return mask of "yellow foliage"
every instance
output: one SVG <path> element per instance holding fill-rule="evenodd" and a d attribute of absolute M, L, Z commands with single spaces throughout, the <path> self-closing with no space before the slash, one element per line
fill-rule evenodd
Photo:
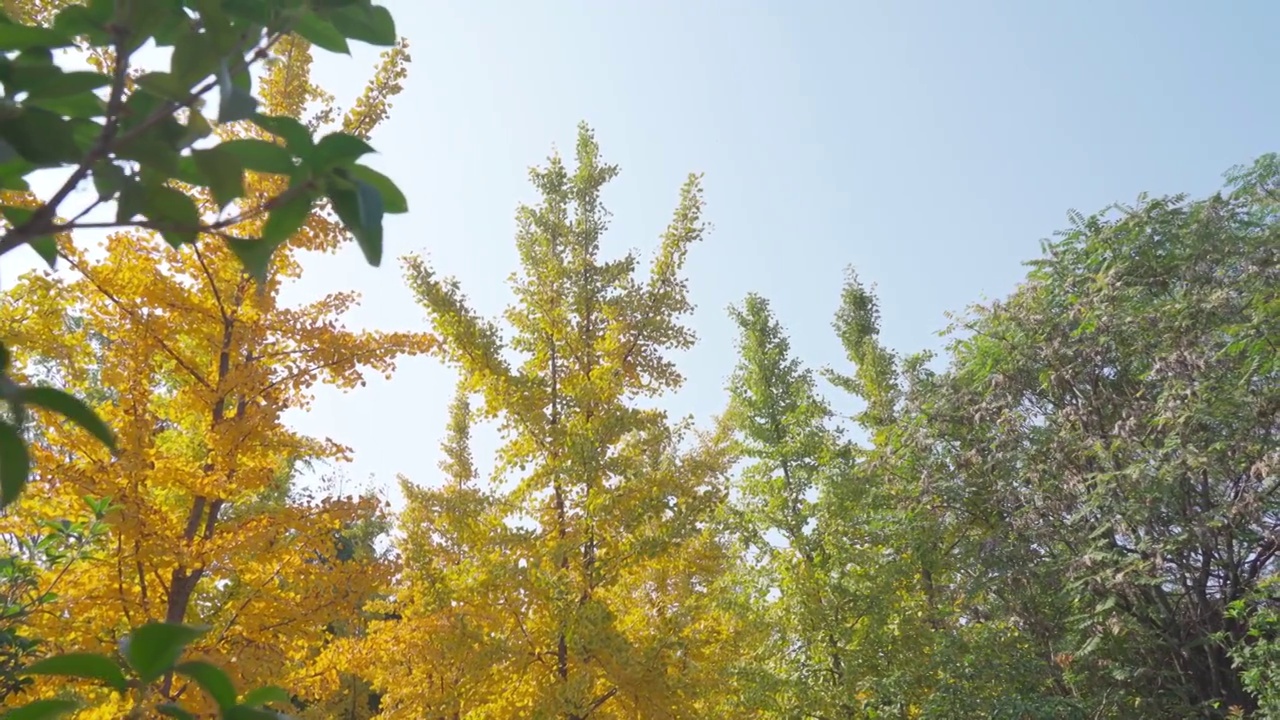
<path fill-rule="evenodd" d="M 113 651 L 128 629 L 155 620 L 201 624 L 210 628 L 192 652 L 229 670 L 240 688 L 276 683 L 322 697 L 334 693 L 338 677 L 316 679 L 305 666 L 334 636 L 334 625 L 357 615 L 374 590 L 388 582 L 391 566 L 373 557 L 339 558 L 338 532 L 381 518 L 382 508 L 371 498 L 327 497 L 316 499 L 287 497 L 289 479 L 301 462 L 343 460 L 350 451 L 334 440 L 303 437 L 281 422 L 284 411 L 306 407 L 318 382 L 349 390 L 363 384 L 364 372 L 390 374 L 400 356 L 427 351 L 434 341 L 424 333 L 354 331 L 343 327 L 342 317 L 358 300 L 356 293 L 338 292 L 299 307 L 286 307 L 278 300 L 282 284 L 302 274 L 302 251 L 333 252 L 349 237 L 327 209 L 321 207 L 275 256 L 267 283 L 257 287 L 223 243 L 210 237 L 175 252 L 150 233 L 114 233 L 96 250 L 59 238 L 68 274 L 28 273 L 0 299 L 0 333 L 16 351 L 20 382 L 52 381 L 86 399 L 117 433 L 120 451 L 116 458 L 78 429 L 49 414 L 38 419 L 41 433 L 32 447 L 35 473 L 18 511 L 0 518 L 0 531 L 22 533 L 41 521 L 69 516 L 84 496 L 112 498 L 111 535 L 91 562 L 79 563 L 54 581 L 58 612 L 33 618 L 34 633 L 49 640 L 49 651 Z M 311 120 L 333 113 L 332 99 L 310 80 L 310 49 L 293 37 L 277 45 L 260 87 L 266 111 Z M 342 123 L 368 132 L 387 115 L 390 98 L 400 90 L 408 58 L 404 43 L 388 51 L 368 88 Z M 279 178 L 250 174 L 244 206 L 259 205 L 281 190 Z M 224 138 L 260 134 L 258 129 L 242 123 L 219 131 Z M 189 702 L 198 692 L 179 679 L 165 689 Z M 210 214 L 216 210 L 200 190 L 189 189 Z M 257 236 L 256 228 L 230 228 L 234 235 Z M 106 704 L 104 718 L 120 710 Z"/>
<path fill-rule="evenodd" d="M 635 257 L 604 262 L 596 255 L 606 216 L 597 194 L 616 170 L 601 163 L 590 130 L 581 129 L 576 172 L 556 159 L 531 174 L 544 202 L 520 210 L 518 239 L 523 271 L 512 280 L 519 302 L 504 315 L 515 333 L 504 345 L 495 326 L 473 314 L 456 286 L 413 257 L 407 263 L 411 285 L 431 315 L 441 354 L 462 372 L 462 395 L 452 414 L 443 486 L 431 489 L 404 484 L 407 506 L 401 520 L 403 569 L 392 598 L 376 607 L 383 615 L 363 635 L 334 644 L 324 660 L 333 667 L 363 674 L 381 694 L 383 715 L 392 718 L 592 720 L 727 717 L 735 693 L 728 670 L 744 650 L 735 619 L 724 610 L 726 569 L 732 558 L 719 521 L 730 460 L 722 436 L 690 439 L 660 411 L 638 408 L 633 400 L 677 387 L 681 378 L 665 353 L 690 346 L 693 334 L 678 321 L 690 308 L 680 272 L 687 249 L 702 236 L 700 188 L 691 177 L 646 279 L 635 278 Z M 480 395 L 479 416 L 499 421 L 505 436 L 494 490 L 478 490 L 466 445 L 469 395 Z"/>

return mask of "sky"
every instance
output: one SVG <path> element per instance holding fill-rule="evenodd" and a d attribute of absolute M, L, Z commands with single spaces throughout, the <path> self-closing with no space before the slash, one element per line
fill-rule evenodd
<path fill-rule="evenodd" d="M 1065 226 L 1069 207 L 1088 213 L 1144 192 L 1204 195 L 1220 187 L 1223 170 L 1275 149 L 1280 126 L 1274 39 L 1280 4 L 1263 0 L 1206 3 L 1177 0 L 1108 2 L 775 0 L 505 1 L 385 0 L 414 57 L 404 91 L 371 142 L 381 153 L 368 161 L 394 178 L 409 198 L 410 213 L 388 219 L 384 266 L 368 269 L 355 248 L 312 262 L 292 294 L 301 299 L 353 287 L 364 296 L 349 325 L 383 329 L 426 329 L 425 314 L 413 302 L 395 258 L 409 252 L 423 253 L 441 273 L 457 276 L 478 310 L 496 316 L 510 299 L 505 279 L 516 267 L 513 220 L 517 203 L 534 201 L 526 172 L 559 146 L 571 155 L 578 121 L 592 125 L 606 160 L 622 168 L 604 194 L 614 220 L 603 251 L 652 255 L 688 172 L 703 172 L 711 232 L 687 262 L 699 345 L 678 359 L 688 382 L 665 406 L 704 421 L 723 409 L 725 381 L 735 362 L 734 331 L 725 309 L 751 291 L 769 297 L 799 356 L 811 366 L 841 365 L 844 356 L 830 327 L 846 265 L 877 287 L 885 343 L 903 352 L 940 347 L 947 312 L 1012 291 L 1044 238 Z M 397 472 L 431 485 L 455 376 L 433 358 L 404 360 L 392 381 L 375 378 L 351 393 L 321 391 L 311 411 L 289 417 L 300 430 L 352 446 L 356 460 L 341 471 L 358 484 L 392 490 Z M 355 97 L 376 60 L 376 50 L 358 47 L 353 57 L 321 55 L 315 69 L 322 84 L 341 99 Z M 479 437 L 477 455 L 492 451 L 493 437 Z"/>

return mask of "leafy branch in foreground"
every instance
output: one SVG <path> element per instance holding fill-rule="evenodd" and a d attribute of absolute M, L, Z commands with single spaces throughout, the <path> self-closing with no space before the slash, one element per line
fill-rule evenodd
<path fill-rule="evenodd" d="M 198 716 L 172 700 L 156 703 L 150 685 L 164 676 L 181 675 L 203 690 L 217 704 L 218 717 L 233 720 L 276 719 L 284 716 L 264 708 L 267 704 L 290 705 L 290 694 L 278 687 L 266 686 L 238 695 L 230 678 L 216 666 L 199 660 L 181 661 L 184 649 L 204 631 L 194 626 L 152 622 L 137 629 L 122 641 L 120 649 L 124 664 L 106 655 L 91 653 L 71 653 L 49 657 L 26 668 L 25 674 L 66 677 L 88 682 L 133 698 L 130 718 L 148 717 L 151 710 L 165 716 L 186 719 Z M 10 711 L 5 718 L 43 720 L 64 716 L 82 707 L 81 701 L 68 698 L 47 698 L 33 701 Z"/>
<path fill-rule="evenodd" d="M 155 230 L 176 250 L 207 234 L 225 241 L 251 275 L 263 282 L 274 251 L 298 231 L 317 204 L 328 205 L 356 239 L 370 265 L 381 263 L 383 215 L 408 212 L 405 198 L 390 179 L 356 161 L 375 150 L 354 133 L 334 132 L 315 140 L 310 129 L 292 117 L 263 114 L 253 93 L 253 66 L 267 59 L 272 47 L 292 33 L 330 52 L 349 52 L 348 39 L 388 47 L 398 41 L 389 11 L 366 0 L 90 0 L 62 8 L 46 26 L 21 24 L 0 13 L 0 183 L 0 212 L 9 227 L 0 238 L 0 256 L 28 244 L 52 267 L 59 257 L 57 237 L 78 229 L 145 228 Z M 61 414 L 113 448 L 112 432 L 84 403 L 54 388 L 20 386 L 8 375 L 9 354 L 0 342 L 0 402 L 9 412 L 0 418 L 0 508 L 15 501 L 31 470 L 23 429 L 28 406 L 36 406 Z M 280 177 L 281 191 L 259 202 L 244 203 L 246 172 Z M 70 171 L 47 200 L 33 197 L 28 179 L 34 172 L 52 169 Z M 143 71 L 135 55 L 148 44 L 173 49 L 168 71 Z M 76 49 L 101 60 L 97 70 L 66 70 L 55 61 L 55 50 Z M 253 135 L 214 143 L 215 125 L 251 123 Z M 218 210 L 208 217 L 182 186 L 207 188 Z M 66 213 L 62 207 L 85 183 L 92 183 L 92 200 Z M 113 220 L 88 220 L 95 209 L 115 206 Z M 217 109 L 212 120 L 204 114 L 216 90 Z"/>

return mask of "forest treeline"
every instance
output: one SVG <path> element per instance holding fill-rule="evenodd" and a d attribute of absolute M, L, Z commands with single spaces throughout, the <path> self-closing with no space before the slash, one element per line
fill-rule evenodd
<path fill-rule="evenodd" d="M 961 312 L 937 356 L 886 347 L 876 297 L 851 269 L 837 304 L 823 318 L 846 351 L 843 364 L 817 368 L 794 353 L 767 297 L 748 295 L 728 311 L 738 331 L 736 363 L 714 422 L 700 426 L 656 408 L 684 382 L 672 356 L 696 343 L 684 263 L 706 234 L 701 176 L 690 175 L 652 253 L 605 256 L 607 183 L 617 174 L 584 124 L 570 158 L 554 155 L 528 174 L 539 200 L 517 209 L 511 307 L 494 319 L 476 313 L 459 283 L 414 254 L 402 258 L 401 274 L 426 316 L 417 332 L 355 331 L 343 323 L 359 294 L 342 289 L 303 305 L 285 305 L 280 293 L 305 272 L 307 253 L 333 252 L 354 238 L 375 265 L 382 255 L 381 213 L 408 210 L 394 184 L 352 161 L 386 116 L 405 76 L 409 50 L 364 2 L 332 2 L 354 16 L 299 15 L 274 0 L 297 34 L 270 31 L 253 106 L 241 107 L 228 72 L 218 134 L 228 150 L 190 170 L 152 149 L 118 157 L 144 168 L 111 192 L 125 204 L 130 186 L 217 218 L 238 196 L 265 209 L 179 235 L 180 219 L 145 204 L 93 252 L 75 244 L 74 222 L 42 225 L 55 244 L 38 246 L 62 271 L 30 271 L 0 295 L 0 377 L 22 444 L 0 434 L 5 508 L 0 514 L 0 704 L 21 717 L 52 717 L 84 699 L 80 717 L 143 717 L 141 698 L 173 717 L 292 717 L 451 720 L 1138 718 L 1280 718 L 1280 157 L 1270 154 L 1229 172 L 1223 190 L 1208 197 L 1140 197 L 1134 204 L 1069 216 L 1009 296 Z M 305 437 L 282 421 L 322 384 L 356 391 L 368 372 L 393 376 L 398 359 L 427 354 L 454 368 L 459 380 L 449 419 L 439 467 L 405 467 L 398 515 L 378 498 L 302 489 L 309 472 L 350 457 L 340 439 Z M 388 47 L 368 87 L 345 109 L 310 77 L 311 47 L 346 49 L 339 29 Z M 14 2 L 7 13 L 54 30 L 0 23 L 0 47 L 21 51 L 0 65 L 6 87 L 44 57 L 31 49 L 60 27 L 42 3 Z M 121 104 L 166 85 L 129 76 L 120 26 L 70 13 L 109 48 L 92 56 Z M 52 220 L 4 168 L 0 172 L 9 237 Z M 469 447 L 477 423 L 499 429 L 494 466 L 479 466 Z M 228 28 L 259 28 L 258 7 L 227 1 Z M 58 387 L 81 399 L 109 432 L 53 396 L 21 392 Z M 248 224 L 264 240 L 191 241 Z M 10 484 L 19 450 L 30 463 L 20 500 Z M 155 651 L 174 628 L 199 628 Z M 218 3 L 191 4 L 214 21 Z M 173 169 L 151 186 L 151 166 Z M 239 187 L 220 170 L 234 160 Z"/>

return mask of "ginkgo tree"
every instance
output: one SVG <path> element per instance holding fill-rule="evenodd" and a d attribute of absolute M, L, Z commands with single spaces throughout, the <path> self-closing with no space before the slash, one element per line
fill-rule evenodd
<path fill-rule="evenodd" d="M 0 113 L 0 190 L 6 194 L 0 212 L 8 226 L 0 240 L 0 256 L 29 245 L 53 266 L 59 256 L 58 238 L 79 229 L 140 227 L 154 230 L 173 248 L 194 244 L 201 235 L 216 237 L 261 281 L 276 249 L 300 230 L 315 206 L 331 211 L 355 235 L 371 264 L 380 263 L 383 214 L 406 210 L 403 196 L 385 176 L 355 161 L 373 150 L 358 134 L 340 130 L 314 140 L 312 129 L 291 115 L 261 107 L 252 90 L 256 68 L 299 36 L 332 51 L 347 52 L 348 38 L 388 46 L 398 42 L 390 12 L 365 0 L 91 0 L 85 4 L 9 2 L 0 16 L 0 79 L 6 94 Z M 21 386 L 10 373 L 10 341 L 0 346 L 0 393 L 12 416 L 0 424 L 0 503 L 12 503 L 26 478 L 30 463 L 21 431 L 28 406 L 41 407 L 73 419 L 111 447 L 112 433 L 82 402 L 54 388 Z M 138 58 L 143 47 L 173 48 L 167 70 L 147 70 Z M 65 172 L 51 193 L 33 193 L 28 178 L 40 171 Z M 94 70 L 64 70 L 54 52 L 80 49 Z M 258 130 L 225 138 L 227 125 L 248 123 Z M 246 172 L 270 178 L 251 194 L 246 185 Z M 114 219 L 96 220 L 92 215 L 98 207 L 115 208 Z M 202 204 L 182 186 L 204 188 L 208 201 Z M 217 109 L 212 122 L 204 110 L 216 93 Z M 92 188 L 89 199 L 74 203 L 84 188 Z"/>
<path fill-rule="evenodd" d="M 730 617 L 721 611 L 722 585 L 731 556 L 719 524 L 729 460 L 722 437 L 691 438 L 660 411 L 637 403 L 677 387 L 682 379 L 667 353 L 688 347 L 694 334 L 679 321 L 691 308 L 681 270 L 688 251 L 704 235 L 700 182 L 691 176 L 647 275 L 638 277 L 636 257 L 600 258 L 608 215 L 601 201 L 601 189 L 618 171 L 602 161 L 594 135 L 583 125 L 578 132 L 575 169 L 555 157 L 529 175 L 542 200 L 519 210 L 517 240 L 522 269 L 512 279 L 517 302 L 505 314 L 512 336 L 504 342 L 498 326 L 473 313 L 458 287 L 416 258 L 406 260 L 410 284 L 428 313 L 443 357 L 460 370 L 466 393 L 479 396 L 478 417 L 497 422 L 505 437 L 483 523 L 503 528 L 496 550 L 475 552 L 477 532 L 450 519 L 471 514 L 448 507 L 465 496 L 446 488 L 405 519 L 431 527 L 407 527 L 406 584 L 396 589 L 400 618 L 374 624 L 369 642 L 351 646 L 347 662 L 370 673 L 390 717 L 669 718 L 720 716 L 733 692 L 726 669 L 741 651 Z M 445 573 L 458 547 L 467 548 L 464 564 Z M 444 574 L 450 597 L 439 599 L 436 577 Z M 441 645 L 429 633 L 442 630 L 454 640 Z M 431 531 L 447 534 L 436 542 L 423 542 Z M 465 620 L 472 636 L 454 630 Z M 475 645 L 484 649 L 478 660 L 469 656 Z"/>
<path fill-rule="evenodd" d="M 387 10 L 364 0 L 91 0 L 85 4 L 7 2 L 0 23 L 0 79 L 7 91 L 0 123 L 0 187 L 6 224 L 0 255 L 29 244 L 51 264 L 65 263 L 71 277 L 29 274 L 5 296 L 0 385 L 9 415 L 0 421 L 0 489 L 10 505 L 30 478 L 40 491 L 2 521 L 10 528 L 62 516 L 82 495 L 113 498 L 105 561 L 78 565 L 58 577 L 63 612 L 42 614 L 40 632 L 65 652 L 28 669 L 32 675 L 70 675 L 96 681 L 111 695 L 89 692 L 103 718 L 145 712 L 149 702 L 178 700 L 248 718 L 267 696 L 238 698 L 233 685 L 286 679 L 321 646 L 327 618 L 349 616 L 385 569 L 377 563 L 342 562 L 341 529 L 379 511 L 365 501 L 345 498 L 287 503 L 266 515 L 241 510 L 274 491 L 299 462 L 345 457 L 340 444 L 301 437 L 281 424 L 280 413 L 309 402 L 309 388 L 322 380 L 347 388 L 362 382 L 362 368 L 389 373 L 398 355 L 422 351 L 429 343 L 423 334 L 348 332 L 338 321 L 356 296 L 341 292 L 296 309 L 279 305 L 279 288 L 300 272 L 299 251 L 332 251 L 353 235 L 372 264 L 380 263 L 382 216 L 407 210 L 403 196 L 387 178 L 356 161 L 373 150 L 366 140 L 399 90 L 408 56 Z M 345 116 L 310 78 L 311 45 L 345 53 L 349 39 L 390 46 L 373 82 Z M 47 718 L 75 706 L 56 685 L 36 683 L 38 698 L 21 712 Z M 73 241 L 75 230 L 137 228 L 109 236 L 102 252 L 90 253 Z M 144 68 L 138 51 L 145 46 L 173 47 L 167 70 Z M 44 169 L 64 172 L 52 193 L 35 192 L 26 178 Z M 94 70 L 66 70 L 54 52 L 79 49 Z M 128 680 L 114 656 L 116 638 L 135 676 Z M 86 402 L 51 386 L 99 391 Z M 187 646 L 223 669 L 202 660 L 176 664 Z M 25 422 L 33 408 L 47 422 L 34 429 Z M 96 220 L 99 209 L 114 210 L 114 219 Z M 216 90 L 216 115 L 204 114 Z"/>

